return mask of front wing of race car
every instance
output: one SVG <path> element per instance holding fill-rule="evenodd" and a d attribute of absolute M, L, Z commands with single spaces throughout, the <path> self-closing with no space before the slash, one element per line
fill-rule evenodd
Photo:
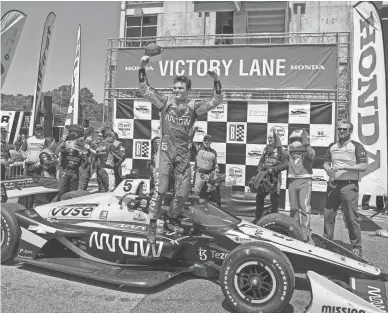
<path fill-rule="evenodd" d="M 311 287 L 311 291 L 312 299 L 305 312 L 309 313 L 375 313 L 388 312 L 386 296 L 386 291 L 384 283 L 377 281 L 366 280 L 351 278 L 351 291 L 344 288 L 324 277 L 312 271 L 308 271 L 307 274 Z M 357 282 L 368 289 L 361 290 L 355 286 Z"/>

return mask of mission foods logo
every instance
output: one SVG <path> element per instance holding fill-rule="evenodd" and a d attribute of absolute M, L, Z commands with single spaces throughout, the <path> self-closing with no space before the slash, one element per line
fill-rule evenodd
<path fill-rule="evenodd" d="M 242 179 L 243 174 L 241 169 L 236 167 L 231 167 L 228 172 L 230 180 L 235 180 L 237 182 L 241 181 Z"/>
<path fill-rule="evenodd" d="M 132 127 L 131 123 L 127 122 L 121 122 L 118 124 L 118 128 L 119 132 L 123 135 L 121 136 L 129 136 L 131 132 Z"/>

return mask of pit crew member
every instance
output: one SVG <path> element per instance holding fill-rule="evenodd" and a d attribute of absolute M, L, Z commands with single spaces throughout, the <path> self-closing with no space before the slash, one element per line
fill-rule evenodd
<path fill-rule="evenodd" d="M 112 191 L 116 188 L 115 181 L 115 166 L 121 166 L 121 164 L 125 159 L 125 152 L 124 145 L 120 142 L 116 140 L 115 133 L 111 130 L 106 130 L 103 132 L 104 136 L 104 140 L 97 146 L 96 151 L 96 157 L 98 164 L 97 177 L 99 189 L 99 192 L 105 192 Z"/>
<path fill-rule="evenodd" d="M 74 124 L 69 126 L 69 131 L 68 140 L 64 141 L 56 148 L 55 153 L 57 154 L 61 153 L 62 171 L 59 180 L 59 188 L 58 199 L 60 200 L 62 195 L 68 192 L 78 190 L 79 184 L 79 169 L 81 165 L 85 162 L 85 157 L 87 152 L 87 148 L 83 139 L 84 135 L 84 129 L 81 125 Z"/>
<path fill-rule="evenodd" d="M 54 154 L 54 150 L 56 145 L 55 138 L 51 137 L 47 137 L 44 143 L 44 147 L 43 151 L 39 155 L 41 167 L 42 171 L 41 170 L 41 175 L 45 177 L 56 177 L 56 168 L 58 161 L 56 155 Z"/>
<path fill-rule="evenodd" d="M 290 204 L 290 216 L 297 220 L 301 226 L 305 229 L 306 233 L 305 241 L 309 241 L 309 235 L 311 231 L 310 227 L 311 209 L 310 205 L 312 188 L 312 178 L 313 174 L 312 167 L 313 161 L 315 157 L 315 152 L 310 145 L 309 133 L 304 129 L 292 132 L 289 138 L 288 152 L 284 150 L 278 133 L 274 131 L 275 143 L 279 153 L 284 157 L 287 157 L 289 161 L 288 176 L 290 182 L 288 187 Z"/>
<path fill-rule="evenodd" d="M 352 123 L 348 122 L 340 122 L 338 128 L 339 140 L 329 145 L 325 158 L 324 168 L 329 177 L 326 198 L 326 207 L 324 210 L 324 237 L 333 240 L 336 215 L 340 205 L 342 206 L 345 220 L 349 234 L 349 238 L 353 247 L 352 252 L 362 257 L 362 248 L 360 222 L 358 211 L 359 181 L 359 173 L 367 170 L 367 154 L 363 145 L 350 139 L 353 129 Z"/>
<path fill-rule="evenodd" d="M 41 169 L 39 155 L 43 151 L 44 147 L 45 138 L 44 137 L 44 129 L 43 125 L 37 124 L 34 129 L 34 136 L 29 137 L 22 145 L 20 152 L 22 157 L 25 161 L 25 176 L 41 176 Z M 19 198 L 18 203 L 24 205 L 28 209 L 33 208 L 35 196 L 31 195 L 29 196 Z"/>
<path fill-rule="evenodd" d="M 217 152 L 213 149 L 211 147 L 212 140 L 210 135 L 205 135 L 203 139 L 203 143 L 199 144 L 193 143 L 192 148 L 194 149 L 195 159 L 195 176 L 193 194 L 199 197 L 201 191 L 206 182 L 209 180 L 210 175 L 214 170 L 217 174 L 219 171 L 217 161 Z"/>
<path fill-rule="evenodd" d="M 88 184 L 91 178 L 93 153 L 95 152 L 96 144 L 93 140 L 93 134 L 94 130 L 92 127 L 88 127 L 84 129 L 85 133 L 85 138 L 84 136 L 85 144 L 89 146 L 89 148 L 86 153 L 85 158 L 85 162 L 80 166 L 79 173 L 79 190 L 87 190 Z"/>
<path fill-rule="evenodd" d="M 7 167 L 15 161 L 11 158 L 11 156 L 9 146 L 8 141 L 7 143 L 8 126 L 6 123 L 2 123 L 1 126 L 1 180 L 5 180 Z"/>
<path fill-rule="evenodd" d="M 161 114 L 161 140 L 159 152 L 157 158 L 159 176 L 155 184 L 155 190 L 150 205 L 150 224 L 147 233 L 148 242 L 152 243 L 155 242 L 155 234 L 157 226 L 156 222 L 160 212 L 161 204 L 165 195 L 168 190 L 169 177 L 172 170 L 175 177 L 175 189 L 174 198 L 171 206 L 168 212 L 169 218 L 176 219 L 182 209 L 190 190 L 191 173 L 190 158 L 190 144 L 192 139 L 190 135 L 198 115 L 205 114 L 222 103 L 223 97 L 218 74 L 215 70 L 209 70 L 208 73 L 214 80 L 214 90 L 212 98 L 204 100 L 188 100 L 188 94 L 191 88 L 191 80 L 185 76 L 178 76 L 173 79 L 173 93 L 169 95 L 162 95 L 149 86 L 146 76 L 145 67 L 149 60 L 149 56 L 143 56 L 140 61 L 139 78 L 139 90 L 143 97 L 144 97 L 159 109 Z"/>
<path fill-rule="evenodd" d="M 262 179 L 257 189 L 256 201 L 256 205 L 255 220 L 251 223 L 256 223 L 263 217 L 265 209 L 264 208 L 264 201 L 266 196 L 270 194 L 271 209 L 271 213 L 278 213 L 279 203 L 279 196 L 282 179 L 281 172 L 288 169 L 288 158 L 280 155 L 274 145 L 274 130 L 268 134 L 268 145 L 264 149 L 263 153 L 258 164 L 257 173 L 258 179 Z M 274 178 L 276 186 L 270 190 L 266 188 L 263 179 L 269 179 Z M 268 175 L 266 178 L 266 174 Z"/>

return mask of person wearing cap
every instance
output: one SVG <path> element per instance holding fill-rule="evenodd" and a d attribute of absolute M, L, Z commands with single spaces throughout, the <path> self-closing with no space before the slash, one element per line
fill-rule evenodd
<path fill-rule="evenodd" d="M 5 123 L 1 123 L 1 141 L 0 145 L 1 149 L 1 180 L 5 180 L 6 176 L 6 170 L 8 166 L 14 162 L 14 161 L 11 157 L 9 145 L 7 141 L 8 129 L 8 125 Z"/>
<path fill-rule="evenodd" d="M 193 191 L 194 195 L 199 196 L 205 184 L 209 179 L 210 176 L 213 171 L 217 173 L 219 172 L 217 161 L 217 152 L 211 148 L 212 139 L 210 135 L 205 135 L 201 144 L 192 143 L 192 149 L 194 149 L 195 159 L 195 175 L 194 186 Z"/>
<path fill-rule="evenodd" d="M 305 242 L 309 241 L 309 235 L 311 231 L 310 225 L 311 211 L 310 201 L 311 201 L 313 171 L 312 166 L 315 156 L 315 152 L 310 145 L 309 133 L 305 129 L 292 131 L 289 140 L 288 151 L 285 151 L 281 143 L 279 135 L 275 129 L 273 129 L 275 144 L 282 157 L 287 157 L 289 165 L 288 172 L 289 184 L 288 188 L 290 205 L 290 216 L 297 220 L 305 231 Z"/>
<path fill-rule="evenodd" d="M 36 124 L 34 130 L 34 135 L 28 138 L 25 143 L 23 143 L 20 149 L 20 153 L 25 162 L 25 176 L 33 176 L 33 177 L 41 175 L 41 167 L 39 155 L 43 151 L 44 147 L 45 140 L 44 135 L 44 127 L 40 124 Z M 28 209 L 33 208 L 35 199 L 34 194 L 29 196 L 19 198 L 19 204 L 24 205 Z"/>
<path fill-rule="evenodd" d="M 59 200 L 61 199 L 62 195 L 68 192 L 78 190 L 79 184 L 79 171 L 80 167 L 86 162 L 86 156 L 89 147 L 85 144 L 84 137 L 84 129 L 82 126 L 75 124 L 69 126 L 69 134 L 67 137 L 68 140 L 62 141 L 56 149 L 55 154 L 61 154 L 62 167 L 62 171 L 60 175 L 59 182 L 59 192 L 57 198 Z"/>
<path fill-rule="evenodd" d="M 288 158 L 279 154 L 274 144 L 274 135 L 273 131 L 270 131 L 268 137 L 268 143 L 263 152 L 258 164 L 256 177 L 260 177 L 262 180 L 257 188 L 255 220 L 252 223 L 256 224 L 263 216 L 265 211 L 264 204 L 265 197 L 269 194 L 270 195 L 271 209 L 271 213 L 278 213 L 279 203 L 279 197 L 282 178 L 281 172 L 288 169 Z M 266 179 L 275 181 L 276 186 L 270 190 L 265 189 L 263 182 Z"/>
<path fill-rule="evenodd" d="M 97 178 L 98 182 L 99 192 L 111 192 L 115 190 L 116 184 L 116 177 L 115 173 L 117 167 L 120 166 L 125 159 L 125 150 L 124 146 L 121 142 L 116 140 L 116 134 L 111 130 L 106 130 L 103 132 L 104 136 L 104 140 L 97 146 L 96 151 L 96 157 L 98 164 Z"/>

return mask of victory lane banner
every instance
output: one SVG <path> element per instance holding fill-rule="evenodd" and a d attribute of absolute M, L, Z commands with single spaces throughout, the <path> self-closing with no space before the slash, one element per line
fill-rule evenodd
<path fill-rule="evenodd" d="M 336 90 L 337 60 L 337 45 L 288 45 L 286 46 L 239 46 L 217 47 L 172 47 L 164 48 L 161 61 L 151 63 L 146 67 L 148 82 L 155 88 L 167 88 L 172 86 L 172 79 L 178 75 L 185 75 L 191 77 L 193 89 L 211 89 L 213 85 L 211 79 L 203 79 L 211 67 L 219 68 L 221 81 L 224 89 L 246 89 L 317 90 Z M 140 59 L 144 54 L 144 48 L 126 49 L 118 49 L 116 88 L 138 88 L 138 72 Z"/>

